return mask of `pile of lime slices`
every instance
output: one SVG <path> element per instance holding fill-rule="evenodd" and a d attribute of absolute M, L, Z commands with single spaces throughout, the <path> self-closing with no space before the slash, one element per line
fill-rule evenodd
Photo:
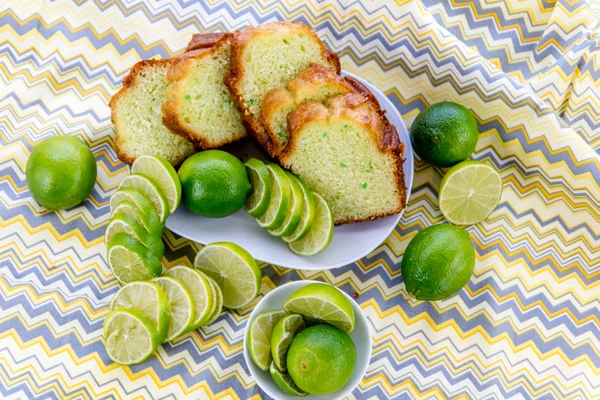
<path fill-rule="evenodd" d="M 311 191 L 302 179 L 272 163 L 265 164 L 258 159 L 250 158 L 245 163 L 251 185 L 251 191 L 245 207 L 246 212 L 255 218 L 256 222 L 270 234 L 279 237 L 287 243 L 291 251 L 298 255 L 309 256 L 316 254 L 324 250 L 332 240 L 334 228 L 333 217 L 330 207 L 325 199 L 318 194 Z"/>

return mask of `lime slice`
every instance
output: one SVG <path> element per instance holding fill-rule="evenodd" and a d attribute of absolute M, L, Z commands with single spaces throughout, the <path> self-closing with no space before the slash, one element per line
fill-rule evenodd
<path fill-rule="evenodd" d="M 287 371 L 287 363 L 286 359 L 287 355 L 287 351 L 292 341 L 296 334 L 306 327 L 304 320 L 301 315 L 293 314 L 284 317 L 276 324 L 273 330 L 271 340 L 271 351 L 274 362 L 279 370 L 283 372 Z"/>
<path fill-rule="evenodd" d="M 296 254 L 303 256 L 310 256 L 318 253 L 324 250 L 330 243 L 333 237 L 334 229 L 333 215 L 327 202 L 318 193 L 313 193 L 315 204 L 315 214 L 311 228 L 305 236 L 297 240 L 288 243 L 290 250 Z"/>
<path fill-rule="evenodd" d="M 271 185 L 267 168 L 263 162 L 255 158 L 250 158 L 244 163 L 248 175 L 251 186 L 251 191 L 246 203 L 245 209 L 248 214 L 254 217 L 261 217 L 268 209 L 271 193 Z"/>
<path fill-rule="evenodd" d="M 169 325 L 169 307 L 168 298 L 164 291 L 156 283 L 150 282 L 132 282 L 122 287 L 113 298 L 110 304 L 110 311 L 120 307 L 138 309 L 145 316 L 152 321 L 162 342 L 166 337 Z"/>
<path fill-rule="evenodd" d="M 290 394 L 296 396 L 303 397 L 308 395 L 308 393 L 303 391 L 299 388 L 297 386 L 289 375 L 280 371 L 277 367 L 274 362 L 272 362 L 269 370 L 272 378 L 275 382 L 285 393 Z"/>
<path fill-rule="evenodd" d="M 223 305 L 223 295 L 221 290 L 218 284 L 211 278 L 207 277 L 210 284 L 214 291 L 214 303 L 213 312 L 211 317 L 205 325 L 210 325 L 217 320 L 220 315 L 222 311 Z"/>
<path fill-rule="evenodd" d="M 150 250 L 132 237 L 124 233 L 118 233 L 113 235 L 108 244 L 108 263 L 114 275 L 120 282 L 125 284 L 131 282 L 148 280 L 161 274 L 162 270 L 161 260 Z"/>
<path fill-rule="evenodd" d="M 178 175 L 172 165 L 160 156 L 142 155 L 135 160 L 131 168 L 132 174 L 141 174 L 152 180 L 160 189 L 167 201 L 170 214 L 175 212 L 180 202 L 182 189 Z"/>
<path fill-rule="evenodd" d="M 163 195 L 161 189 L 146 176 L 138 174 L 131 174 L 122 180 L 119 186 L 119 190 L 129 188 L 136 190 L 147 198 L 152 204 L 161 222 L 165 221 L 169 214 L 169 211 L 166 198 Z"/>
<path fill-rule="evenodd" d="M 111 216 L 121 212 L 133 218 L 151 235 L 157 237 L 162 236 L 164 225 L 159 219 L 150 202 L 142 195 L 132 189 L 125 189 L 112 196 L 111 200 L 117 196 L 121 198 L 121 200 L 112 211 Z M 148 204 L 147 208 L 143 209 L 134 202 L 126 199 L 129 194 L 143 198 Z"/>
<path fill-rule="evenodd" d="M 165 274 L 174 278 L 184 285 L 192 297 L 195 314 L 195 319 L 193 323 L 191 331 L 197 329 L 204 324 L 211 316 L 210 312 L 212 308 L 212 298 L 209 283 L 204 274 L 192 268 L 185 266 L 176 266 L 169 269 Z"/>
<path fill-rule="evenodd" d="M 266 165 L 269 175 L 269 179 L 271 187 L 271 194 L 268 207 L 265 213 L 260 217 L 255 219 L 260 227 L 267 229 L 275 229 L 281 226 L 285 218 L 291 194 L 291 185 L 287 176 L 284 171 L 276 164 L 270 163 Z"/>
<path fill-rule="evenodd" d="M 144 315 L 141 311 L 133 308 L 128 309 L 124 308 L 118 308 L 108 313 L 104 322 L 104 329 L 105 345 L 107 353 L 110 359 L 115 362 L 122 365 L 131 365 L 141 363 L 150 357 L 155 351 L 160 343 L 160 336 L 151 320 Z"/>
<path fill-rule="evenodd" d="M 439 193 L 439 206 L 442 213 L 448 221 L 456 225 L 472 225 L 480 222 L 488 217 L 498 205 L 502 191 L 502 178 L 494 168 L 482 162 L 476 161 L 465 161 L 456 165 L 449 170 L 441 181 Z"/>
<path fill-rule="evenodd" d="M 163 342 L 171 341 L 193 329 L 193 325 L 195 318 L 195 311 L 193 305 L 193 300 L 191 295 L 182 283 L 171 277 L 163 276 L 164 277 L 154 278 L 152 281 L 162 288 L 168 299 L 169 315 L 170 319 L 169 321 L 168 332 Z"/>
<path fill-rule="evenodd" d="M 328 323 L 349 334 L 354 328 L 355 317 L 352 305 L 346 296 L 340 291 L 332 285 L 319 283 L 314 283 L 303 287 L 290 296 L 284 304 L 284 310 L 289 313 L 293 313 L 302 315 L 307 318 L 308 322 L 311 320 Z"/>
<path fill-rule="evenodd" d="M 271 355 L 271 347 L 270 343 L 273 329 L 277 322 L 287 314 L 282 310 L 277 310 L 275 311 L 271 311 L 260 314 L 254 319 L 248 330 L 248 348 L 252 359 L 259 368 L 265 371 L 267 371 L 272 360 Z"/>
<path fill-rule="evenodd" d="M 261 272 L 256 262 L 248 252 L 236 244 L 227 242 L 217 242 L 206 246 L 199 251 L 194 261 L 194 267 L 205 273 L 214 280 L 219 286 L 223 293 L 223 306 L 227 308 L 234 309 L 241 308 L 249 304 L 259 294 L 261 283 Z"/>
<path fill-rule="evenodd" d="M 111 218 L 105 232 L 105 243 L 108 244 L 113 236 L 118 233 L 125 233 L 133 237 L 154 253 L 158 258 L 162 258 L 164 254 L 164 245 L 160 236 L 153 236 L 134 218 L 124 213 L 116 212 Z"/>
<path fill-rule="evenodd" d="M 290 192 L 290 198 L 288 204 L 288 208 L 283 222 L 279 228 L 273 229 L 267 229 L 268 233 L 274 236 L 285 236 L 289 235 L 295 231 L 299 224 L 301 215 L 302 215 L 303 199 L 302 189 L 298 180 L 292 173 L 285 171 L 285 173 L 289 179 L 291 191 Z"/>
<path fill-rule="evenodd" d="M 309 231 L 313 222 L 315 214 L 315 201 L 312 193 L 304 181 L 299 177 L 295 177 L 300 185 L 302 192 L 302 211 L 299 223 L 296 229 L 291 235 L 282 237 L 283 240 L 288 243 L 303 238 Z"/>

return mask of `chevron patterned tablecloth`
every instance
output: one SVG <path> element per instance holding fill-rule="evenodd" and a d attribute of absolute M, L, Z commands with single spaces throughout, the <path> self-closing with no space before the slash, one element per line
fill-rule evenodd
<path fill-rule="evenodd" d="M 252 308 L 222 315 L 215 324 L 162 347 L 148 362 L 130 368 L 112 364 L 105 353 L 101 327 L 110 300 L 119 287 L 106 262 L 103 235 L 108 218 L 109 198 L 129 169 L 116 158 L 112 145 L 114 137 L 107 104 L 131 66 L 140 59 L 173 56 L 182 50 L 194 32 L 228 31 L 273 20 L 297 20 L 313 26 L 328 46 L 340 54 L 343 68 L 367 79 L 385 92 L 410 126 L 420 109 L 445 99 L 461 103 L 474 111 L 482 131 L 474 158 L 494 165 L 503 175 L 504 191 L 499 208 L 484 222 L 468 228 L 478 256 L 474 276 L 463 290 L 447 300 L 429 303 L 408 300 L 399 266 L 408 241 L 423 228 L 443 221 L 436 198 L 442 172 L 417 159 L 412 198 L 396 230 L 380 247 L 362 260 L 342 268 L 317 272 L 297 271 L 264 264 L 261 297 L 280 284 L 301 278 L 328 281 L 357 298 L 369 321 L 374 343 L 368 372 L 349 398 L 600 399 L 600 3 L 594 0 L 420 0 L 416 1 L 286 0 L 168 0 L 2 0 L 0 10 L 0 399 L 138 399 L 267 398 L 251 378 L 242 353 L 243 333 Z M 98 164 L 98 180 L 90 198 L 76 208 L 55 212 L 44 211 L 30 196 L 25 179 L 25 164 L 35 144 L 52 135 L 79 135 L 92 149 Z M 190 264 L 200 245 L 165 231 L 165 265 Z"/>

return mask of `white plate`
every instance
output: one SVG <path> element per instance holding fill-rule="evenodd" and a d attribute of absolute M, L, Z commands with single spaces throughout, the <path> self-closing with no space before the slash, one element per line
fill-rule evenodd
<path fill-rule="evenodd" d="M 296 255 L 289 250 L 286 243 L 280 239 L 270 235 L 256 224 L 253 218 L 246 214 L 243 209 L 228 217 L 217 219 L 205 218 L 191 213 L 182 205 L 166 220 L 166 227 L 179 235 L 203 244 L 221 241 L 234 242 L 247 250 L 258 260 L 283 267 L 308 270 L 322 270 L 340 267 L 354 262 L 364 257 L 380 245 L 390 234 L 398 223 L 402 213 L 378 220 L 340 226 L 335 228 L 333 240 L 328 248 L 314 256 L 304 257 Z M 403 166 L 407 191 L 406 196 L 407 202 L 412 188 L 414 167 L 412 146 L 406 127 L 399 113 L 393 104 L 382 92 L 366 81 L 345 71 L 342 75 L 348 75 L 357 79 L 367 86 L 377 98 L 383 110 L 387 111 L 388 120 L 396 127 L 401 141 L 405 146 L 405 161 Z M 252 140 L 245 140 L 240 145 L 229 150 L 244 159 L 250 155 L 265 160 L 269 158 Z"/>
<path fill-rule="evenodd" d="M 356 365 L 353 373 L 348 382 L 339 390 L 328 395 L 320 396 L 310 395 L 306 397 L 300 397 L 289 395 L 283 392 L 272 379 L 269 372 L 259 369 L 252 360 L 249 353 L 247 340 L 249 327 L 256 316 L 264 312 L 281 309 L 287 298 L 304 286 L 314 283 L 325 284 L 321 282 L 306 280 L 287 283 L 275 289 L 266 295 L 253 310 L 246 324 L 246 329 L 244 335 L 244 355 L 249 371 L 263 391 L 276 400 L 295 400 L 300 399 L 313 400 L 340 400 L 348 396 L 361 381 L 366 372 L 370 361 L 372 346 L 372 341 L 368 321 L 359 305 L 346 293 L 342 292 L 351 302 L 355 316 L 355 326 L 350 336 L 355 345 L 357 353 Z"/>

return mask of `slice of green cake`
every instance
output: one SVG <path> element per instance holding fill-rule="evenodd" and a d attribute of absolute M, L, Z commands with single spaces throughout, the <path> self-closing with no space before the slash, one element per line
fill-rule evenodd
<path fill-rule="evenodd" d="M 325 103 L 317 102 L 306 102 L 297 107 L 288 117 L 289 143 L 280 156 L 280 161 L 283 166 L 302 178 L 312 190 L 322 195 L 330 204 L 336 225 L 376 219 L 398 213 L 405 207 L 406 191 L 402 167 L 404 146 L 400 143 L 396 129 L 387 120 L 377 104 L 359 93 L 351 93 L 330 98 Z"/>
<path fill-rule="evenodd" d="M 115 128 L 115 134 L 114 147 L 118 157 L 122 161 L 131 165 L 138 156 L 145 155 L 157 155 L 164 158 L 174 165 L 178 165 L 190 155 L 194 153 L 194 146 L 185 139 L 173 133 L 163 125 L 161 108 L 166 99 L 165 93 L 167 86 L 167 72 L 173 63 L 172 59 L 164 60 L 144 60 L 135 64 L 128 75 L 124 78 L 122 89 L 113 96 L 109 104 L 111 108 L 111 119 Z"/>

